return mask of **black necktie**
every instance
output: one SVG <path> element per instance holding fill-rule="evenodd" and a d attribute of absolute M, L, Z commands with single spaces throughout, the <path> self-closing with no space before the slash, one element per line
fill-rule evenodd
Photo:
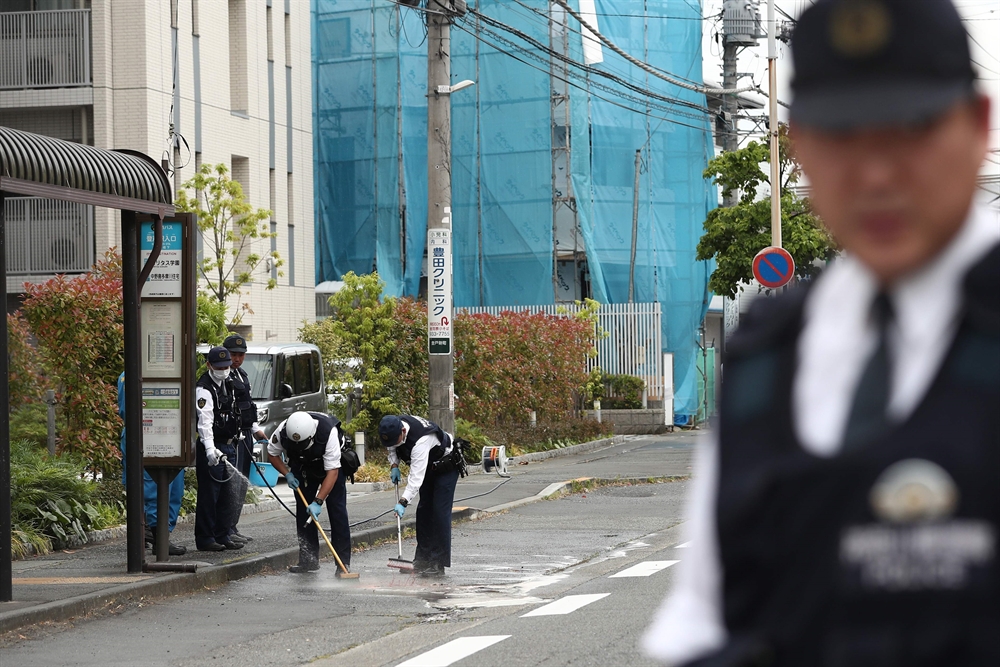
<path fill-rule="evenodd" d="M 843 452 L 861 449 L 876 439 L 886 431 L 889 424 L 887 410 L 889 402 L 891 378 L 891 361 L 889 351 L 888 330 L 893 318 L 892 307 L 889 297 L 883 292 L 878 292 L 872 304 L 871 316 L 876 325 L 878 338 L 876 347 L 864 369 L 854 395 L 844 434 L 843 445 Z"/>

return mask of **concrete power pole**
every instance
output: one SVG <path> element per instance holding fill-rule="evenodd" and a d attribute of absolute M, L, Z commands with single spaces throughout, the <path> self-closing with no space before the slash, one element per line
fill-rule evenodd
<path fill-rule="evenodd" d="M 454 433 L 454 359 L 452 327 L 452 244 L 451 205 L 450 30 L 452 10 L 452 0 L 427 0 L 428 87 L 428 217 L 427 274 L 429 374 L 429 418 L 450 433 Z"/>

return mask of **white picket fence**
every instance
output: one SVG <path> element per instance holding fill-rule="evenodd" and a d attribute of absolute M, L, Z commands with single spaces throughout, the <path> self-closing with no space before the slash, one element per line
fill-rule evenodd
<path fill-rule="evenodd" d="M 626 374 L 641 377 L 645 383 L 647 401 L 669 401 L 672 397 L 672 381 L 665 376 L 661 326 L 662 316 L 660 302 L 647 303 L 617 304 L 601 304 L 597 314 L 598 328 L 607 334 L 597 340 L 597 356 L 588 361 L 588 369 L 599 366 L 606 374 Z M 456 308 L 459 313 L 498 315 L 505 311 L 520 313 L 542 313 L 552 316 L 574 316 L 579 309 L 576 305 L 553 304 L 542 306 L 503 306 Z"/>

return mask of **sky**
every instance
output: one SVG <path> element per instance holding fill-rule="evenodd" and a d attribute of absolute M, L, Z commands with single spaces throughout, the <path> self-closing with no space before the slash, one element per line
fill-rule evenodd
<path fill-rule="evenodd" d="M 992 110 L 990 144 L 991 152 L 983 166 L 982 174 L 1000 174 L 1000 82 L 1000 0 L 955 0 L 970 35 L 971 56 L 980 77 L 980 89 L 992 98 Z M 705 80 L 721 84 L 722 78 L 721 43 L 716 43 L 715 35 L 722 30 L 721 19 L 704 21 L 704 62 L 703 75 Z M 738 71 L 753 75 L 740 81 L 741 87 L 750 83 L 750 79 L 766 91 L 768 82 L 767 67 L 767 39 L 762 39 L 757 47 L 745 49 L 740 55 Z M 787 46 L 778 41 L 777 75 L 779 99 L 786 102 L 790 99 L 791 57 Z M 812 0 L 776 0 L 776 6 L 795 18 L 808 6 L 812 4 Z M 723 0 L 703 0 L 703 16 L 713 17 L 721 14 Z M 759 0 L 762 20 L 767 20 L 767 0 Z M 744 123 L 740 129 L 749 132 L 754 129 L 753 123 Z M 779 106 L 779 118 L 787 120 L 787 110 Z M 784 18 L 776 11 L 779 21 Z M 758 113 L 767 113 L 765 109 Z"/>

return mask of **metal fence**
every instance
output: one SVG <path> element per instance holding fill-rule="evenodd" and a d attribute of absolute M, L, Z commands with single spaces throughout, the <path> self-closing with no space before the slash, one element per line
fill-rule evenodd
<path fill-rule="evenodd" d="M 95 260 L 93 207 L 79 203 L 29 197 L 6 197 L 5 210 L 8 275 L 45 275 L 61 273 L 83 273 L 89 271 Z"/>
<path fill-rule="evenodd" d="M 645 380 L 647 401 L 663 401 L 666 393 L 665 378 L 662 349 L 661 309 L 660 302 L 648 303 L 618 304 L 601 304 L 597 315 L 599 328 L 608 334 L 597 341 L 597 356 L 589 360 L 588 368 L 599 367 L 606 374 L 625 374 L 637 376 Z M 495 315 L 505 311 L 539 313 L 556 316 L 574 316 L 580 309 L 575 305 L 547 305 L 543 306 L 513 306 L 457 308 L 458 312 L 473 314 L 485 313 Z"/>
<path fill-rule="evenodd" d="M 0 13 L 0 89 L 12 89 L 87 86 L 91 85 L 91 58 L 90 9 Z"/>

